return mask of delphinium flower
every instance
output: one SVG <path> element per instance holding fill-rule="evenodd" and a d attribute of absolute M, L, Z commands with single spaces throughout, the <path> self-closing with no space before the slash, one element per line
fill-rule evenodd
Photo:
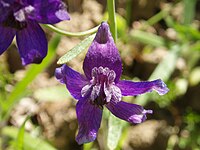
<path fill-rule="evenodd" d="M 134 96 L 142 94 L 154 90 L 158 92 L 158 94 L 163 95 L 167 93 L 168 89 L 163 81 L 159 79 L 152 81 L 135 82 L 124 80 L 119 80 L 122 73 L 122 64 L 120 56 L 110 32 L 109 25 L 104 21 L 100 26 L 92 43 L 85 57 L 83 65 L 84 75 L 80 74 L 66 65 L 56 69 L 55 74 L 56 78 L 62 83 L 67 85 L 66 86 L 73 97 L 78 100 L 76 107 L 76 111 L 78 120 L 79 128 L 78 134 L 75 140 L 80 144 L 90 142 L 95 140 L 99 129 L 102 117 L 103 106 L 108 107 L 106 108 L 117 117 L 124 120 L 134 124 L 140 123 L 146 120 L 146 114 L 151 114 L 153 110 L 145 110 L 142 106 L 135 104 L 128 103 L 121 100 L 123 96 Z"/>
<path fill-rule="evenodd" d="M 44 32 L 38 23 L 47 24 L 54 24 L 59 22 L 63 20 L 69 20 L 70 18 L 67 11 L 64 3 L 60 0 L 0 0 L 0 55 L 6 50 L 11 43 L 16 34 L 16 39 L 18 48 L 21 58 L 23 66 L 32 63 L 40 63 L 47 54 L 47 40 Z"/>

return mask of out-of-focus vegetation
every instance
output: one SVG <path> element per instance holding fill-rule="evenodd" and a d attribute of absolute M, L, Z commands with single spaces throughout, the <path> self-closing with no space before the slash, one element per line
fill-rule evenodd
<path fill-rule="evenodd" d="M 95 142 L 79 146 L 75 141 L 76 130 L 78 126 L 75 111 L 75 105 L 76 101 L 70 96 L 66 89 L 55 80 L 54 75 L 57 60 L 63 55 L 69 59 L 63 58 L 68 64 L 77 70 L 82 70 L 81 66 L 86 51 L 83 51 L 90 41 L 91 37 L 85 40 L 84 45 L 77 45 L 85 38 L 71 38 L 57 35 L 47 30 L 49 45 L 48 55 L 40 65 L 30 65 L 24 69 L 21 65 L 20 59 L 16 51 L 15 42 L 6 53 L 0 56 L 0 139 L 1 149 L 12 150 L 26 150 L 83 149 L 87 150 L 94 149 L 117 149 L 152 150 L 200 150 L 200 48 L 200 0 L 157 0 L 153 1 L 143 0 L 124 0 L 116 2 L 117 19 L 118 39 L 116 43 L 121 55 L 123 63 L 123 78 L 134 80 L 151 80 L 159 78 L 163 79 L 167 84 L 170 92 L 164 96 L 160 96 L 155 93 L 150 93 L 136 97 L 128 97 L 122 100 L 140 104 L 154 111 L 153 115 L 149 115 L 147 121 L 141 124 L 136 125 L 132 125 L 120 120 L 111 120 L 108 111 L 104 110 L 103 120 L 97 139 Z M 65 30 L 76 31 L 82 31 L 97 25 L 103 20 L 107 20 L 108 16 L 106 9 L 106 1 L 94 0 L 68 0 L 67 2 L 72 21 L 59 23 L 57 26 Z"/>

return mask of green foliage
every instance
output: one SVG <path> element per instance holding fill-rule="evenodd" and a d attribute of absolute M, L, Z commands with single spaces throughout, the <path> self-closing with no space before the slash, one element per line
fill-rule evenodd
<path fill-rule="evenodd" d="M 144 44 L 148 44 L 156 47 L 160 47 L 163 46 L 163 47 L 167 46 L 167 41 L 165 41 L 165 39 L 161 37 L 151 33 L 143 32 L 145 31 L 136 30 L 132 30 L 130 34 L 130 35 L 133 41 L 134 40 L 140 42 Z"/>
<path fill-rule="evenodd" d="M 193 19 L 194 21 L 195 13 L 195 8 L 197 1 L 198 0 L 183 0 L 184 5 L 184 9 L 183 22 L 184 24 L 188 24 L 192 23 Z"/>
<path fill-rule="evenodd" d="M 0 78 L 0 120 L 1 122 L 3 115 L 2 117 L 3 111 L 3 107 L 4 103 L 6 100 L 8 96 L 8 89 L 7 91 L 8 84 L 11 84 L 13 79 L 13 75 L 10 73 L 9 72 L 7 66 L 1 63 L 0 64 L 0 75 L 1 73 Z"/>
<path fill-rule="evenodd" d="M 16 145 L 16 149 L 19 150 L 23 150 L 24 148 L 24 140 L 25 126 L 26 122 L 28 121 L 30 117 L 28 116 L 23 123 L 19 129 L 16 140 L 15 145 Z"/>
<path fill-rule="evenodd" d="M 64 55 L 59 59 L 57 63 L 60 64 L 64 64 L 66 63 L 77 56 L 89 46 L 93 40 L 95 36 L 95 34 L 94 34 L 92 35 L 91 35 L 82 41 L 70 50 Z"/>
<path fill-rule="evenodd" d="M 198 150 L 200 146 L 200 117 L 199 113 L 194 112 L 190 109 L 189 109 L 186 116 L 184 118 L 184 123 L 186 123 L 186 125 L 184 129 L 182 131 L 181 136 L 179 140 L 179 144 L 178 142 L 180 148 L 182 149 L 186 149 L 186 148 L 190 147 L 194 150 Z"/>
<path fill-rule="evenodd" d="M 116 149 L 117 146 L 121 136 L 122 130 L 124 123 L 124 121 L 120 120 L 121 119 L 115 117 L 115 116 L 110 113 L 108 120 L 108 132 L 107 141 L 107 145 L 110 150 L 112 150 Z"/>
<path fill-rule="evenodd" d="M 23 126 L 19 129 L 18 129 L 14 127 L 4 127 L 2 130 L 2 135 L 5 136 L 9 137 L 12 141 L 16 142 L 20 142 L 20 145 L 16 144 L 20 147 L 13 147 L 17 150 L 21 150 L 22 146 L 22 140 L 23 142 L 23 150 L 34 150 L 38 149 L 45 150 L 56 150 L 56 148 L 55 148 L 48 143 L 46 142 L 42 139 L 38 137 L 35 137 L 26 132 L 24 132 L 24 128 Z M 24 138 L 24 142 L 23 140 Z"/>

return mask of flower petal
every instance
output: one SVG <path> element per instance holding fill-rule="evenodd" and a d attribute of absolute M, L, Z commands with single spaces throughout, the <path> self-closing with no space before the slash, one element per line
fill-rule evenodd
<path fill-rule="evenodd" d="M 27 27 L 23 29 L 18 31 L 17 34 L 16 38 L 19 51 L 22 60 L 22 64 L 25 65 L 32 63 L 40 63 L 47 54 L 47 40 L 45 36 L 45 34 L 41 27 L 35 22 L 32 21 L 27 23 Z"/>
<path fill-rule="evenodd" d="M 35 0 L 34 2 L 29 2 L 31 3 L 35 9 L 33 14 L 32 12 L 29 16 L 30 19 L 33 19 L 39 22 L 39 23 L 48 24 L 54 24 L 59 22 L 63 20 L 69 20 L 70 18 L 68 12 L 67 12 L 65 4 L 60 0 Z"/>
<path fill-rule="evenodd" d="M 89 100 L 90 99 L 85 99 L 83 100 L 78 102 L 76 106 L 76 111 L 78 120 L 79 128 L 78 134 L 76 138 L 76 142 L 77 140 L 78 144 L 81 144 L 91 142 L 95 140 L 96 139 L 98 130 L 100 127 L 102 116 L 102 110 L 98 107 L 96 105 L 92 105 Z"/>
<path fill-rule="evenodd" d="M 12 42 L 13 39 L 16 33 L 16 31 L 11 28 L 3 27 L 0 25 L 0 35 L 1 33 L 0 40 L 0 55 L 7 49 Z"/>
<path fill-rule="evenodd" d="M 145 110 L 142 106 L 121 101 L 116 103 L 115 101 L 111 100 L 111 102 L 107 104 L 106 105 L 107 108 L 117 117 L 123 120 L 127 121 L 131 123 L 140 123 L 146 120 L 146 114 L 149 113 L 151 114 L 152 112 L 152 110 Z"/>
<path fill-rule="evenodd" d="M 12 15 L 12 10 L 10 6 L 11 2 L 12 3 L 14 2 L 10 0 L 4 1 L 6 0 L 0 0 L 0 15 L 1 13 L 0 18 L 0 22 L 2 23 L 6 18 L 7 20 L 7 18 L 11 13 Z"/>
<path fill-rule="evenodd" d="M 148 92 L 152 92 L 150 91 L 155 90 L 159 95 L 163 95 L 167 93 L 169 90 L 166 85 L 161 79 L 156 79 L 158 80 L 151 81 L 135 82 L 124 80 L 119 81 L 117 84 L 117 85 L 121 90 L 123 96 L 133 96 L 142 94 Z"/>
<path fill-rule="evenodd" d="M 82 96 L 81 94 L 81 91 L 83 87 L 87 84 L 88 84 L 88 82 L 84 76 L 77 72 L 72 69 L 66 65 L 64 65 L 61 67 L 56 69 L 55 74 L 56 78 L 62 83 L 66 84 L 66 86 L 69 91 L 74 98 L 79 100 L 84 98 Z"/>
<path fill-rule="evenodd" d="M 88 79 L 92 79 L 91 75 L 92 71 L 93 68 L 95 67 L 99 68 L 101 65 L 103 68 L 107 67 L 111 70 L 113 70 L 116 74 L 115 82 L 117 82 L 119 79 L 121 75 L 122 69 L 122 65 L 120 56 L 110 32 L 109 27 L 109 25 L 105 22 L 103 22 L 99 28 L 95 38 L 90 47 L 87 53 L 84 61 L 83 68 L 84 72 Z"/>

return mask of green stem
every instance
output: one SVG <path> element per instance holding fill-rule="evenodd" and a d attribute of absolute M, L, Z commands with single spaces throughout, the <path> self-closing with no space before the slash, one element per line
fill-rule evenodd
<path fill-rule="evenodd" d="M 56 27 L 52 25 L 47 24 L 43 24 L 43 26 L 59 34 L 60 34 L 71 37 L 79 37 L 89 35 L 97 32 L 99 26 L 96 27 L 86 31 L 80 32 L 74 32 L 76 33 L 72 32 L 65 31 Z"/>
<path fill-rule="evenodd" d="M 115 0 L 107 0 L 107 7 L 108 11 L 109 19 L 108 21 L 110 25 L 110 29 L 114 39 L 115 42 L 117 38 L 117 25 L 115 11 Z"/>
<path fill-rule="evenodd" d="M 132 17 L 132 11 L 131 13 L 132 9 L 132 5 L 133 1 L 131 0 L 126 0 L 126 16 L 127 24 L 130 25 L 131 25 Z"/>
<path fill-rule="evenodd" d="M 155 24 L 165 17 L 169 14 L 169 10 L 167 9 L 165 9 L 161 11 L 149 19 L 148 18 L 147 23 L 151 26 Z"/>

